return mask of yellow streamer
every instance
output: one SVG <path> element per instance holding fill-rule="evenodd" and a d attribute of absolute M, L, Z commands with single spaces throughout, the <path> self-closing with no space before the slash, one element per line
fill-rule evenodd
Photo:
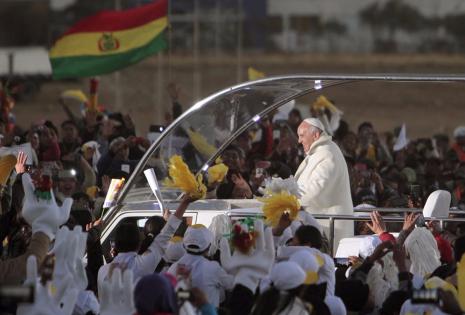
<path fill-rule="evenodd" d="M 194 176 L 194 174 L 190 171 L 188 167 L 179 155 L 175 155 L 170 158 L 169 173 L 170 178 L 166 178 L 163 182 L 166 186 L 180 189 L 186 193 L 190 196 L 195 199 L 201 199 L 205 198 L 206 193 L 207 189 L 203 183 L 203 179 L 202 175 Z"/>
<path fill-rule="evenodd" d="M 187 130 L 188 135 L 192 144 L 197 151 L 204 156 L 208 158 L 212 156 L 217 152 L 217 148 L 209 143 L 208 142 L 205 138 L 204 136 L 197 132 L 191 130 Z"/>

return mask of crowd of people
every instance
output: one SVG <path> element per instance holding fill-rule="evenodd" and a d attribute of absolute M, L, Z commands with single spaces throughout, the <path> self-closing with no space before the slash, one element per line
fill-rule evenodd
<path fill-rule="evenodd" d="M 215 217 L 210 227 L 199 225 L 186 226 L 182 219 L 188 205 L 195 200 L 187 194 L 173 213 L 150 218 L 142 231 L 135 223 L 123 223 L 117 227 L 110 260 L 105 263 L 100 239 L 103 202 L 112 178 L 127 178 L 151 143 L 148 138 L 136 134 L 135 126 L 129 115 L 88 110 L 80 117 L 74 116 L 63 101 L 68 118 L 58 126 L 50 121 L 42 121 L 26 129 L 1 123 L 2 146 L 19 146 L 30 142 L 30 151 L 18 153 L 11 167 L 0 160 L 0 171 L 7 174 L 2 184 L 0 230 L 1 238 L 0 285 L 33 285 L 34 301 L 7 304 L 0 296 L 1 312 L 8 314 L 205 314 L 384 314 L 463 314 L 465 310 L 465 260 L 460 263 L 465 250 L 465 222 L 451 222 L 441 226 L 434 221 L 422 222 L 418 214 L 408 214 L 400 225 L 384 223 L 382 208 L 423 208 L 430 194 L 439 190 L 451 196 L 450 207 L 465 211 L 465 126 L 456 128 L 452 139 L 442 134 L 415 140 L 407 140 L 404 126 L 390 133 L 379 134 L 370 122 L 361 123 L 354 131 L 344 120 L 337 119 L 325 108 L 312 107 L 312 114 L 325 122 L 325 128 L 342 151 L 349 171 L 351 195 L 355 209 L 381 208 L 380 212 L 371 211 L 371 221 L 355 225 L 355 234 L 366 234 L 358 256 L 349 258 L 347 262 L 336 261 L 328 250 L 327 241 L 318 222 L 307 212 L 301 210 L 294 221 L 285 212 L 276 226 L 269 226 L 261 219 L 233 222 L 225 214 Z M 253 198 L 265 195 L 265 183 L 276 177 L 286 179 L 296 172 L 304 156 L 296 131 L 303 120 L 298 109 L 293 108 L 284 120 L 272 115 L 264 118 L 237 138 L 220 156 L 229 170 L 223 182 L 209 190 L 208 197 L 221 199 Z M 177 99 L 176 88 L 170 87 L 174 111 L 167 120 L 177 118 L 183 110 Z M 465 217 L 455 213 L 449 216 Z"/>

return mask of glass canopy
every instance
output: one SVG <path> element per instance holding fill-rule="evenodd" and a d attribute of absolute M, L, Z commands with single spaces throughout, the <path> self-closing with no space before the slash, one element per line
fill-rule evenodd
<path fill-rule="evenodd" d="M 333 86 L 361 81 L 453 82 L 465 81 L 465 77 L 461 76 L 395 75 L 360 75 L 356 76 L 338 75 L 295 75 L 289 76 L 275 77 L 249 82 L 225 89 L 198 102 L 168 127 L 146 153 L 133 173 L 120 194 L 118 202 L 119 205 L 152 199 L 154 198 L 143 172 L 146 168 L 153 168 L 162 187 L 162 194 L 165 199 L 175 199 L 180 196 L 180 191 L 164 188 L 161 181 L 168 175 L 168 168 L 169 158 L 175 154 L 180 154 L 193 172 L 201 172 L 211 165 L 226 147 L 240 134 L 269 113 L 292 100 L 307 94 Z"/>

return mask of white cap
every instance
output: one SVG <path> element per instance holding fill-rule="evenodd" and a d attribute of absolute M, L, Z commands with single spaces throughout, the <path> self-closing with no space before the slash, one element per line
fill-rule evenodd
<path fill-rule="evenodd" d="M 166 261 L 169 263 L 173 263 L 179 260 L 186 252 L 186 251 L 183 246 L 183 239 L 180 237 L 173 237 L 169 242 L 165 252 L 164 259 Z"/>
<path fill-rule="evenodd" d="M 458 126 L 454 131 L 453 134 L 455 139 L 456 138 L 461 137 L 465 137 L 465 126 Z"/>
<path fill-rule="evenodd" d="M 301 250 L 291 255 L 290 259 L 288 260 L 296 263 L 303 269 L 306 274 L 305 284 L 313 284 L 317 283 L 318 279 L 318 273 L 320 266 L 315 256 L 310 252 L 305 250 Z"/>
<path fill-rule="evenodd" d="M 443 190 L 436 190 L 430 194 L 427 200 L 423 210 L 423 217 L 449 217 L 449 210 L 451 202 L 451 196 L 450 192 Z"/>
<path fill-rule="evenodd" d="M 306 274 L 304 271 L 296 262 L 286 261 L 275 264 L 270 274 L 270 278 L 274 286 L 279 290 L 289 290 L 297 287 L 303 284 L 306 278 Z"/>
<path fill-rule="evenodd" d="M 325 128 L 322 122 L 317 118 L 310 117 L 310 118 L 303 119 L 305 120 L 303 121 L 310 125 L 316 127 L 321 130 L 324 131 L 325 131 Z"/>
<path fill-rule="evenodd" d="M 200 224 L 189 226 L 185 233 L 183 241 L 184 247 L 187 251 L 195 253 L 200 253 L 206 250 L 210 245 L 213 239 L 212 234 L 204 225 Z"/>

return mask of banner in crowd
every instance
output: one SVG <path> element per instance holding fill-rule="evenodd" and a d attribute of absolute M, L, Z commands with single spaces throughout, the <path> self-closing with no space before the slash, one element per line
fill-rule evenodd
<path fill-rule="evenodd" d="M 124 178 L 120 179 L 112 179 L 109 186 L 108 190 L 103 206 L 104 209 L 109 208 L 115 205 L 119 193 L 125 182 Z M 103 213 L 102 216 L 103 218 Z"/>
<path fill-rule="evenodd" d="M 9 147 L 3 146 L 5 147 L 0 147 L 0 157 L 2 157 L 8 155 L 13 155 L 16 157 L 18 156 L 19 152 L 24 152 L 27 156 L 26 164 L 28 165 L 32 165 L 33 163 L 33 156 L 31 144 L 29 142 L 20 145 L 16 145 Z"/>
<path fill-rule="evenodd" d="M 54 79 L 81 77 L 88 77 L 112 72 L 136 63 L 166 47 L 166 42 L 162 33 L 167 26 L 167 0 L 160 0 L 143 6 L 123 11 L 103 11 L 93 16 L 83 19 L 73 26 L 58 39 L 50 51 L 50 58 Z"/>

